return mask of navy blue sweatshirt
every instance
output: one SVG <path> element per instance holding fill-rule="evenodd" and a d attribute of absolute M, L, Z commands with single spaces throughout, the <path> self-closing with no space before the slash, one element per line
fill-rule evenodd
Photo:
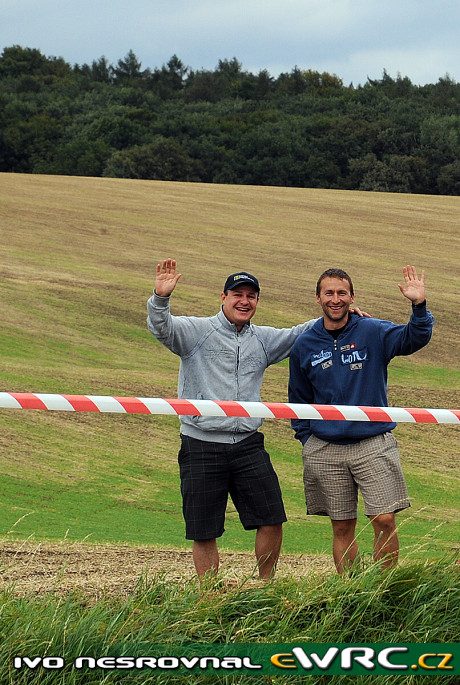
<path fill-rule="evenodd" d="M 387 366 L 392 358 L 399 355 L 409 355 L 425 346 L 430 341 L 434 319 L 432 314 L 424 306 L 413 309 L 408 325 L 397 325 L 389 321 L 351 315 L 345 328 L 335 340 L 325 328 L 323 318 L 319 319 L 313 326 L 299 337 L 291 352 L 290 361 L 289 401 L 293 403 L 374 406 L 388 406 L 387 391 Z M 308 420 L 295 419 L 291 421 L 296 436 L 304 445 L 311 434 L 325 441 L 340 444 L 350 444 L 392 430 L 397 424 L 388 422 Z"/>

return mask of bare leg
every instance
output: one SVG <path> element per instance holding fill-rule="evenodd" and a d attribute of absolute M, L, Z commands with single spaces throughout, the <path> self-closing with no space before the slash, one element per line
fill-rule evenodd
<path fill-rule="evenodd" d="M 269 579 L 274 573 L 281 549 L 282 539 L 282 524 L 260 526 L 257 530 L 255 541 L 255 552 L 259 570 L 259 577 L 262 579 Z"/>
<path fill-rule="evenodd" d="M 397 564 L 399 553 L 399 542 L 396 530 L 396 518 L 394 513 L 387 513 L 370 518 L 375 533 L 374 540 L 374 560 L 377 561 L 383 560 L 382 564 L 382 568 L 388 568 Z"/>
<path fill-rule="evenodd" d="M 349 520 L 331 520 L 333 531 L 333 556 L 337 571 L 340 575 L 347 568 L 351 567 L 359 554 L 358 546 L 355 537 L 355 531 L 357 519 L 351 519 Z"/>
<path fill-rule="evenodd" d="M 195 540 L 193 544 L 193 558 L 196 571 L 200 580 L 202 580 L 204 576 L 208 571 L 215 575 L 218 571 L 219 565 L 219 557 L 216 539 L 211 539 L 207 540 Z"/>

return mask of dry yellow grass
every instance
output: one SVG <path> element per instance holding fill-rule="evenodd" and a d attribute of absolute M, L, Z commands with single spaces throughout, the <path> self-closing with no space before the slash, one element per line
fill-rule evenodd
<path fill-rule="evenodd" d="M 317 277 L 325 267 L 342 266 L 354 279 L 358 304 L 375 315 L 405 321 L 408 309 L 396 286 L 404 264 L 413 263 L 427 271 L 429 303 L 437 318 L 436 343 L 417 357 L 426 363 L 452 364 L 452 346 L 458 344 L 459 322 L 455 314 L 460 288 L 459 264 L 460 250 L 460 199 L 448 197 L 265 187 L 253 187 L 47 176 L 0 174 L 0 187 L 3 277 L 19 279 L 30 289 L 51 282 L 56 289 L 71 293 L 74 288 L 115 285 L 114 274 L 123 276 L 123 285 L 134 287 L 146 296 L 151 292 L 156 262 L 165 256 L 176 256 L 183 278 L 176 297 L 181 309 L 191 314 L 208 314 L 216 309 L 224 277 L 231 271 L 244 268 L 257 274 L 262 284 L 262 298 L 257 317 L 258 323 L 292 323 L 317 314 L 313 294 Z M 43 256 L 48 268 L 43 272 Z M 114 301 L 121 294 L 114 290 Z"/>
<path fill-rule="evenodd" d="M 106 545 L 73 544 L 68 542 L 39 544 L 26 541 L 21 543 L 3 543 L 0 547 L 0 565 L 2 569 L 0 588 L 8 588 L 13 582 L 15 593 L 20 595 L 53 593 L 63 595 L 77 589 L 82 591 L 86 596 L 95 598 L 111 595 L 121 596 L 131 594 L 142 576 L 149 578 L 154 574 L 164 574 L 172 582 L 182 583 L 196 578 L 190 552 L 173 549 L 158 549 L 145 546 L 141 547 Z M 220 574 L 227 584 L 243 584 L 247 587 L 258 582 L 254 554 L 222 552 Z M 280 560 L 276 575 L 300 577 L 316 573 L 320 574 L 333 572 L 332 558 L 319 555 L 284 554 Z"/>

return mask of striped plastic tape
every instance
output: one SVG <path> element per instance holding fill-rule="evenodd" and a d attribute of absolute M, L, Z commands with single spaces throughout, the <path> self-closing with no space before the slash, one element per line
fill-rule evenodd
<path fill-rule="evenodd" d="M 92 412 L 133 414 L 180 415 L 227 417 L 247 417 L 277 419 L 297 419 L 397 422 L 447 424 L 460 424 L 460 409 L 381 407 L 284 403 L 274 402 L 248 402 L 130 397 L 89 395 L 76 395 L 37 393 L 0 392 L 0 409 L 31 409 L 61 411 Z"/>

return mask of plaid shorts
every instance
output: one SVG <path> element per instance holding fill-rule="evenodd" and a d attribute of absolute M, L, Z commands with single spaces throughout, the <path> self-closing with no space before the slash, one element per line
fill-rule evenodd
<path fill-rule="evenodd" d="M 333 520 L 345 520 L 357 518 L 358 489 L 361 491 L 365 505 L 365 514 L 369 516 L 400 511 L 410 506 L 407 490 L 400 462 L 397 440 L 390 431 L 361 441 L 355 444 L 343 445 L 324 442 L 312 434 L 303 447 L 304 480 L 305 496 L 308 514 L 327 515 Z"/>
<path fill-rule="evenodd" d="M 183 504 L 183 513 L 186 524 L 186 539 L 197 540 L 213 539 L 221 536 L 224 532 L 225 513 L 229 494 L 238 512 L 243 527 L 247 530 L 256 529 L 264 525 L 276 525 L 287 521 L 278 479 L 264 446 L 264 437 L 262 433 L 257 432 L 237 443 L 229 444 L 203 441 L 182 435 L 182 445 L 178 456 Z"/>

